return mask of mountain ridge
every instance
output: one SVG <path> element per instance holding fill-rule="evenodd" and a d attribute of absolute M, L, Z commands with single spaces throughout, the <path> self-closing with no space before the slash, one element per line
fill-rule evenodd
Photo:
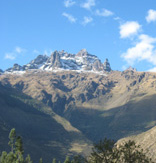
<path fill-rule="evenodd" d="M 69 65 L 71 69 L 65 69 L 59 70 L 62 64 L 66 65 L 77 55 L 67 54 L 55 51 L 50 57 L 40 55 L 34 60 L 33 60 L 27 65 L 28 69 L 23 75 L 14 74 L 13 72 L 0 74 L 0 81 L 4 86 L 8 86 L 30 97 L 35 101 L 39 101 L 49 108 L 48 116 L 52 111 L 56 115 L 54 119 L 56 118 L 58 123 L 60 123 L 67 132 L 71 130 L 76 132 L 79 131 L 84 135 L 84 140 L 88 140 L 91 142 L 96 142 L 105 137 L 116 140 L 146 131 L 156 125 L 156 108 L 155 110 L 156 102 L 156 73 L 152 72 L 139 72 L 135 69 L 131 67 L 124 71 L 109 71 L 104 70 L 104 67 L 109 69 L 110 65 L 107 58 L 105 64 L 102 64 L 102 72 L 100 68 L 101 64 L 95 55 L 90 55 L 84 50 L 77 54 L 78 58 L 84 59 L 81 65 L 82 69 L 72 70 L 74 66 Z M 90 63 L 92 68 L 93 68 L 96 64 L 100 71 L 93 71 L 98 69 L 91 69 L 87 71 L 83 68 Z M 79 142 L 69 149 L 73 151 L 76 149 L 81 150 L 83 149 L 78 146 Z M 21 70 L 21 66 L 15 65 L 14 70 Z M 69 140 L 70 133 L 65 139 Z M 67 144 L 71 147 L 70 140 Z M 41 112 L 43 112 L 45 108 L 41 108 Z M 41 67 L 46 69 L 37 69 Z M 66 60 L 66 62 L 62 62 L 62 60 Z M 31 69 L 33 65 L 35 69 Z M 62 125 L 65 122 L 66 126 Z M 2 97 L 3 99 L 3 90 L 2 92 Z M 41 128 L 40 132 L 43 132 Z"/>
<path fill-rule="evenodd" d="M 39 101 L 48 106 L 49 109 L 61 118 L 61 117 L 66 120 L 66 124 L 71 124 L 74 128 L 82 133 L 86 139 L 92 142 L 96 142 L 106 137 L 112 139 L 117 140 L 121 138 L 140 133 L 149 129 L 156 125 L 156 95 L 155 97 L 156 89 L 156 73 L 146 72 L 138 72 L 134 69 L 130 68 L 122 72 L 118 71 L 112 71 L 104 75 L 96 73 L 91 73 L 71 71 L 36 71 L 35 73 L 32 71 L 28 71 L 22 75 L 14 74 L 6 74 L 0 75 L 0 82 L 4 85 L 19 91 L 30 97 L 35 101 Z M 70 148 L 72 151 L 76 149 L 82 149 L 75 144 L 75 147 Z M 8 101 L 5 108 L 6 113 L 10 104 Z M 43 125 L 37 132 L 41 132 L 44 128 Z M 2 90 L 1 98 L 3 98 L 4 91 Z M 68 135 L 65 139 L 71 140 Z M 0 106 L 3 110 L 3 103 Z M 65 129 L 70 132 L 68 129 L 69 125 Z M 69 145 L 71 146 L 70 140 L 68 141 Z M 43 111 L 44 111 L 44 108 L 39 108 Z M 43 124 L 47 124 L 47 122 L 43 122 Z M 15 122 L 19 120 L 14 119 Z M 41 140 L 42 137 L 38 136 Z M 7 97 L 10 94 L 9 91 Z M 35 145 L 39 147 L 39 144 Z"/>
<path fill-rule="evenodd" d="M 6 73 L 23 72 L 31 70 L 38 70 L 51 71 L 55 71 L 60 70 L 58 71 L 65 70 L 84 71 L 101 73 L 110 72 L 111 70 L 110 64 L 107 58 L 103 64 L 100 59 L 96 56 L 89 53 L 88 53 L 86 49 L 82 49 L 76 54 L 71 54 L 64 51 L 65 50 L 59 51 L 54 51 L 49 57 L 45 55 L 38 55 L 35 59 L 31 61 L 27 64 L 22 66 L 18 64 L 17 63 L 12 66 L 14 67 L 9 68 L 5 71 L 3 72 Z"/>

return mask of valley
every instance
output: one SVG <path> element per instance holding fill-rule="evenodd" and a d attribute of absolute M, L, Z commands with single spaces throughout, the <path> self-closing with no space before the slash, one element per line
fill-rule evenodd
<path fill-rule="evenodd" d="M 93 71 L 93 69 L 89 70 L 81 70 L 81 71 L 65 69 L 63 70 L 56 67 L 50 71 L 46 71 L 42 69 L 33 69 L 21 71 L 21 69 L 12 70 L 5 72 L 0 75 L 0 120 L 1 140 L 0 144 L 3 149 L 7 149 L 7 136 L 10 129 L 15 127 L 17 131 L 24 139 L 26 152 L 31 151 L 33 152 L 29 152 L 34 160 L 38 160 L 41 157 L 48 162 L 55 157 L 63 160 L 65 155 L 71 156 L 77 154 L 87 155 L 91 151 L 92 143 L 97 142 L 106 137 L 110 139 L 118 140 L 125 137 L 139 134 L 148 130 L 155 126 L 156 122 L 156 73 L 146 72 L 138 72 L 134 69 L 130 68 L 124 71 L 107 71 L 105 69 Z M 86 59 L 86 55 L 81 54 L 82 58 Z M 83 65 L 88 64 L 83 61 Z M 51 60 L 54 58 L 52 53 Z M 50 63 L 55 66 L 54 62 Z M 110 68 L 110 64 L 106 65 Z"/>

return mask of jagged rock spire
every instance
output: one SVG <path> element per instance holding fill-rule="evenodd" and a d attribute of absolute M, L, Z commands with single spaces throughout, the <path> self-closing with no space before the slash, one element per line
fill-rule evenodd
<path fill-rule="evenodd" d="M 104 71 L 110 72 L 111 70 L 110 64 L 107 58 L 106 59 L 104 63 Z"/>
<path fill-rule="evenodd" d="M 86 49 L 83 49 L 79 51 L 76 55 L 77 56 L 82 56 L 80 57 L 84 56 L 87 56 L 88 54 L 88 53 Z"/>
<path fill-rule="evenodd" d="M 55 51 L 50 55 L 52 56 L 40 55 L 36 57 L 38 58 L 36 58 L 27 64 L 23 66 L 16 64 L 11 68 L 7 69 L 6 72 L 11 72 L 36 70 L 44 70 L 48 71 L 59 70 L 71 70 L 86 71 L 103 72 L 110 72 L 111 70 L 110 64 L 109 63 L 107 58 L 104 64 L 103 64 L 100 59 L 96 56 L 89 53 L 88 53 L 86 49 L 82 49 L 75 55 L 76 54 L 71 54 L 64 51 Z"/>
<path fill-rule="evenodd" d="M 52 67 L 59 68 L 63 67 L 62 66 L 60 60 L 60 53 L 58 51 L 54 51 L 51 55 L 50 62 Z"/>
<path fill-rule="evenodd" d="M 124 71 L 132 71 L 136 72 L 137 70 L 134 68 L 130 66 Z"/>

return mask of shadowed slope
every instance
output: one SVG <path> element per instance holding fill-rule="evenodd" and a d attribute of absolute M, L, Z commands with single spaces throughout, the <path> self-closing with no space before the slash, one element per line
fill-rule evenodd
<path fill-rule="evenodd" d="M 28 96 L 23 94 L 18 91 L 7 86 L 2 86 L 0 83 L 0 134 L 0 140 L 1 150 L 8 150 L 7 141 L 8 143 L 8 134 L 11 128 L 16 128 L 17 134 L 23 137 L 25 153 L 30 153 L 34 161 L 37 162 L 41 156 L 45 162 L 51 162 L 52 158 L 55 157 L 63 160 L 66 154 L 72 155 L 74 153 L 78 152 L 83 153 L 83 150 L 88 147 L 89 142 L 76 128 L 72 127 L 68 121 L 53 113 L 51 109 L 47 106 L 42 103 L 35 100 Z"/>

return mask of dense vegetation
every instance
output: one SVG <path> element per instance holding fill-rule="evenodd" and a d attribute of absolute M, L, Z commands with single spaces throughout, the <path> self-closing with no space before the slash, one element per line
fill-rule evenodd
<path fill-rule="evenodd" d="M 114 141 L 107 139 L 103 139 L 105 140 L 98 142 L 100 143 L 95 144 L 92 150 L 92 153 L 86 158 L 82 156 L 76 156 L 71 160 L 67 155 L 64 162 L 65 163 L 152 163 L 152 160 L 146 156 L 142 149 L 141 150 L 140 146 L 136 145 L 134 141 L 129 141 L 121 145 L 116 145 Z M 16 132 L 14 127 L 10 132 L 8 145 L 10 146 L 10 152 L 3 151 L 0 155 L 0 163 L 33 163 L 29 154 L 24 159 L 24 152 L 22 139 L 20 136 L 16 136 Z M 53 158 L 52 163 L 61 162 Z M 43 163 L 42 157 L 41 159 L 40 157 L 39 163 Z"/>

